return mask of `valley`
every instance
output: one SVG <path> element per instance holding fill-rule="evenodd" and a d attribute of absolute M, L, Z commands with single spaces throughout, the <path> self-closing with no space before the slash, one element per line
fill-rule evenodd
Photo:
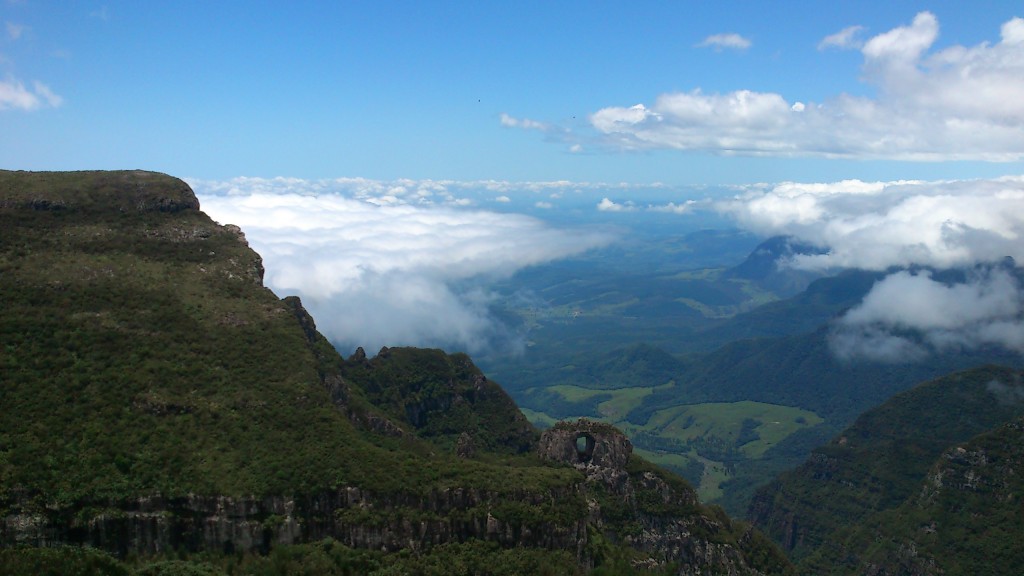
<path fill-rule="evenodd" d="M 506 388 L 534 425 L 544 427 L 563 419 L 587 417 L 609 422 L 626 431 L 644 456 L 683 475 L 695 485 L 704 500 L 722 505 L 730 514 L 743 516 L 755 489 L 777 474 L 800 464 L 815 446 L 825 443 L 865 411 L 924 380 L 982 364 L 1022 365 L 1020 354 L 997 348 L 963 349 L 954 354 L 936 355 L 923 362 L 843 361 L 832 347 L 835 320 L 860 302 L 885 273 L 843 269 L 826 276 L 786 268 L 778 264 L 797 252 L 816 253 L 816 248 L 777 238 L 760 241 L 744 232 L 699 230 L 678 234 L 666 229 L 641 231 L 621 246 L 590 252 L 586 256 L 525 271 L 500 284 L 495 314 L 510 325 L 525 343 L 522 353 L 476 355 L 481 367 Z M 965 273 L 947 270 L 938 276 L 954 282 Z M 1010 270 L 1019 277 L 1024 276 L 1018 267 Z"/>

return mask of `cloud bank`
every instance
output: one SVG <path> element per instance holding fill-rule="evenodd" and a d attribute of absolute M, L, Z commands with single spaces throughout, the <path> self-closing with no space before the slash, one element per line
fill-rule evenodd
<path fill-rule="evenodd" d="M 1024 354 L 1024 293 L 1018 280 L 1006 270 L 995 268 L 982 268 L 969 275 L 965 282 L 945 283 L 935 280 L 929 272 L 915 273 L 903 271 L 892 274 L 877 283 L 861 303 L 838 320 L 831 336 L 832 349 L 841 359 L 861 357 L 886 362 L 906 362 L 920 360 L 932 353 L 975 349 L 993 345 Z"/>
<path fill-rule="evenodd" d="M 605 137 L 608 145 L 623 149 L 671 149 L 705 151 L 729 155 L 891 159 L 922 161 L 957 160 L 1014 161 L 1024 159 L 1024 18 L 1013 18 L 1001 26 L 999 41 L 969 47 L 957 45 L 937 51 L 930 51 L 939 34 L 938 20 L 929 12 L 921 12 L 908 24 L 860 42 L 857 25 L 822 39 L 819 48 L 860 46 L 863 60 L 861 79 L 877 89 L 877 98 L 840 94 L 821 103 L 790 101 L 778 93 L 739 90 L 724 94 L 707 94 L 699 90 L 659 95 L 652 105 L 639 104 L 629 107 L 606 107 L 590 115 L 590 124 Z"/>
<path fill-rule="evenodd" d="M 556 229 L 528 216 L 460 208 L 457 202 L 438 204 L 420 201 L 432 198 L 425 190 L 449 200 L 447 187 L 409 180 L 405 186 L 358 179 L 344 179 L 336 185 L 295 179 L 265 179 L 247 178 L 224 182 L 190 182 L 199 197 L 204 211 L 217 221 L 241 226 L 253 248 L 263 257 L 266 270 L 265 284 L 280 295 L 299 294 L 314 316 L 321 331 L 336 343 L 374 350 L 384 345 L 442 346 L 476 352 L 490 347 L 516 347 L 515 337 L 488 312 L 489 295 L 480 279 L 507 276 L 522 268 L 576 254 L 611 241 L 607 235 L 590 231 Z"/>
<path fill-rule="evenodd" d="M 825 254 L 796 256 L 788 265 L 806 269 L 853 268 L 875 270 L 916 265 L 944 268 L 970 266 L 980 262 L 993 262 L 1009 256 L 1024 263 L 1024 175 L 987 180 L 866 182 L 853 180 L 831 183 L 784 183 L 762 188 L 755 187 L 731 200 L 717 203 L 718 211 L 730 214 L 744 227 L 765 236 L 790 235 L 828 250 Z"/>
<path fill-rule="evenodd" d="M 815 270 L 854 268 L 880 271 L 923 266 L 939 269 L 974 269 L 962 281 L 943 284 L 926 273 L 896 272 L 879 281 L 860 304 L 837 321 L 831 341 L 834 352 L 842 359 L 862 358 L 891 362 L 913 362 L 935 352 L 993 346 L 1024 353 L 1024 291 L 1016 278 L 1003 268 L 1005 256 L 1024 263 L 1024 176 L 985 180 L 930 182 L 864 182 L 855 180 L 832 183 L 786 183 L 751 189 L 731 200 L 718 203 L 716 209 L 732 215 L 742 226 L 765 236 L 790 235 L 825 249 L 823 254 L 797 255 L 782 265 Z"/>

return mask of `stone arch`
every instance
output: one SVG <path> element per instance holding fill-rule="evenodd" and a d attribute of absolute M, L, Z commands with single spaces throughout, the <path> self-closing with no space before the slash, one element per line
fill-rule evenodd
<path fill-rule="evenodd" d="M 594 437 L 588 433 L 584 432 L 579 432 L 576 436 L 574 442 L 574 447 L 576 451 L 578 462 L 585 463 L 590 461 L 593 457 L 594 450 L 596 445 L 596 441 Z"/>
<path fill-rule="evenodd" d="M 625 467 L 632 452 L 632 445 L 623 433 L 609 424 L 583 419 L 575 421 L 561 421 L 542 433 L 538 446 L 538 452 L 542 458 L 571 465 L 584 467 L 595 466 L 607 468 L 620 469 Z"/>

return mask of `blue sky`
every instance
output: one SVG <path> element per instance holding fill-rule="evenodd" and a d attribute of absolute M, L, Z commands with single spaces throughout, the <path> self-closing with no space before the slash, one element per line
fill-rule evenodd
<path fill-rule="evenodd" d="M 240 225 L 267 265 L 267 285 L 281 295 L 300 294 L 327 335 L 337 342 L 369 345 L 452 345 L 471 349 L 503 329 L 491 313 L 490 280 L 655 230 L 678 234 L 712 222 L 768 236 L 789 235 L 824 248 L 824 254 L 783 264 L 812 269 L 974 266 L 1010 256 L 1024 262 L 1024 5 L 1016 1 L 365 2 L 57 2 L 0 0 L 0 168 L 35 170 L 143 168 L 185 178 L 213 219 Z M 879 357 L 914 357 L 894 332 L 930 329 L 936 343 L 996 342 L 1024 352 L 1024 289 L 1003 273 L 991 272 L 958 287 L 940 286 L 925 275 L 894 275 L 852 316 L 850 350 Z"/>
<path fill-rule="evenodd" d="M 0 0 L 0 95 L 0 166 L 13 169 L 150 168 L 185 177 L 222 179 L 239 176 L 322 178 L 337 177 L 662 182 L 678 185 L 752 183 L 758 181 L 986 177 L 1022 172 L 1022 145 L 1011 151 L 1012 161 L 891 161 L 891 150 L 879 156 L 828 159 L 812 154 L 726 156 L 713 146 L 688 151 L 655 145 L 630 149 L 594 127 L 594 115 L 605 108 L 652 107 L 660 96 L 693 93 L 727 96 L 737 91 L 779 95 L 787 103 L 827 103 L 844 94 L 876 100 L 885 87 L 865 79 L 865 58 L 855 44 L 911 23 L 921 11 L 934 15 L 939 31 L 924 55 L 955 47 L 999 44 L 1001 26 L 1024 13 L 1019 2 L 831 2 L 721 2 L 49 2 Z M 824 38 L 858 25 L 852 46 L 820 47 Z M 11 95 L 20 89 L 36 99 L 33 105 L 19 105 Z M 740 43 L 716 44 L 713 37 L 733 34 Z M 545 126 L 543 130 L 509 126 L 518 120 Z"/>

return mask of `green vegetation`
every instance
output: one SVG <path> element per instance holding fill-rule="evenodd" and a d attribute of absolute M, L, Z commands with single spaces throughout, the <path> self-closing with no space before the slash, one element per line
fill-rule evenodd
<path fill-rule="evenodd" d="M 782 476 L 757 494 L 751 507 L 751 516 L 757 525 L 802 563 L 800 568 L 807 573 L 821 573 L 843 555 L 862 555 L 867 548 L 843 546 L 857 525 L 870 518 L 872 513 L 893 512 L 921 490 L 929 469 L 946 449 L 1024 414 L 1024 390 L 1020 387 L 1024 372 L 1007 368 L 983 367 L 925 383 L 897 396 L 865 414 L 830 443 L 815 450 L 803 466 Z"/>
<path fill-rule="evenodd" d="M 451 450 L 460 435 L 470 430 L 476 447 L 490 451 L 507 451 L 518 453 L 528 451 L 536 440 L 536 432 L 502 388 L 486 378 L 465 354 L 448 355 L 439 350 L 405 348 L 401 349 L 386 349 L 372 359 L 354 358 L 342 365 L 340 375 L 360 388 L 372 404 L 380 408 L 393 420 L 414 429 L 420 437 L 431 440 Z"/>
<path fill-rule="evenodd" d="M 239 555 L 201 554 L 187 560 L 174 557 L 118 560 L 100 551 L 88 548 L 66 547 L 51 549 L 0 550 L 0 576 L 294 576 L 386 576 L 411 575 L 434 576 L 464 575 L 517 576 L 522 574 L 559 575 L 583 574 L 574 557 L 567 552 L 524 548 L 502 549 L 496 543 L 474 540 L 463 543 L 444 544 L 423 552 L 404 551 L 396 554 L 354 549 L 329 538 L 316 543 L 275 547 L 266 555 Z"/>
<path fill-rule="evenodd" d="M 1016 574 L 1024 563 L 1024 550 L 1020 545 L 1020 536 L 1024 531 L 1024 520 L 1018 506 L 1010 505 L 1024 489 L 1024 481 L 1018 472 L 1024 461 L 1024 420 L 1018 419 L 944 452 L 931 467 L 919 490 L 897 508 L 873 515 L 860 524 L 843 543 L 843 549 L 862 552 L 859 563 L 829 557 L 825 554 L 807 561 L 807 565 L 821 566 L 824 560 L 831 563 L 834 573 L 860 573 L 867 565 L 904 567 L 956 576 L 987 574 L 998 576 Z M 904 551 L 910 548 L 917 550 L 915 557 L 909 557 Z"/>

